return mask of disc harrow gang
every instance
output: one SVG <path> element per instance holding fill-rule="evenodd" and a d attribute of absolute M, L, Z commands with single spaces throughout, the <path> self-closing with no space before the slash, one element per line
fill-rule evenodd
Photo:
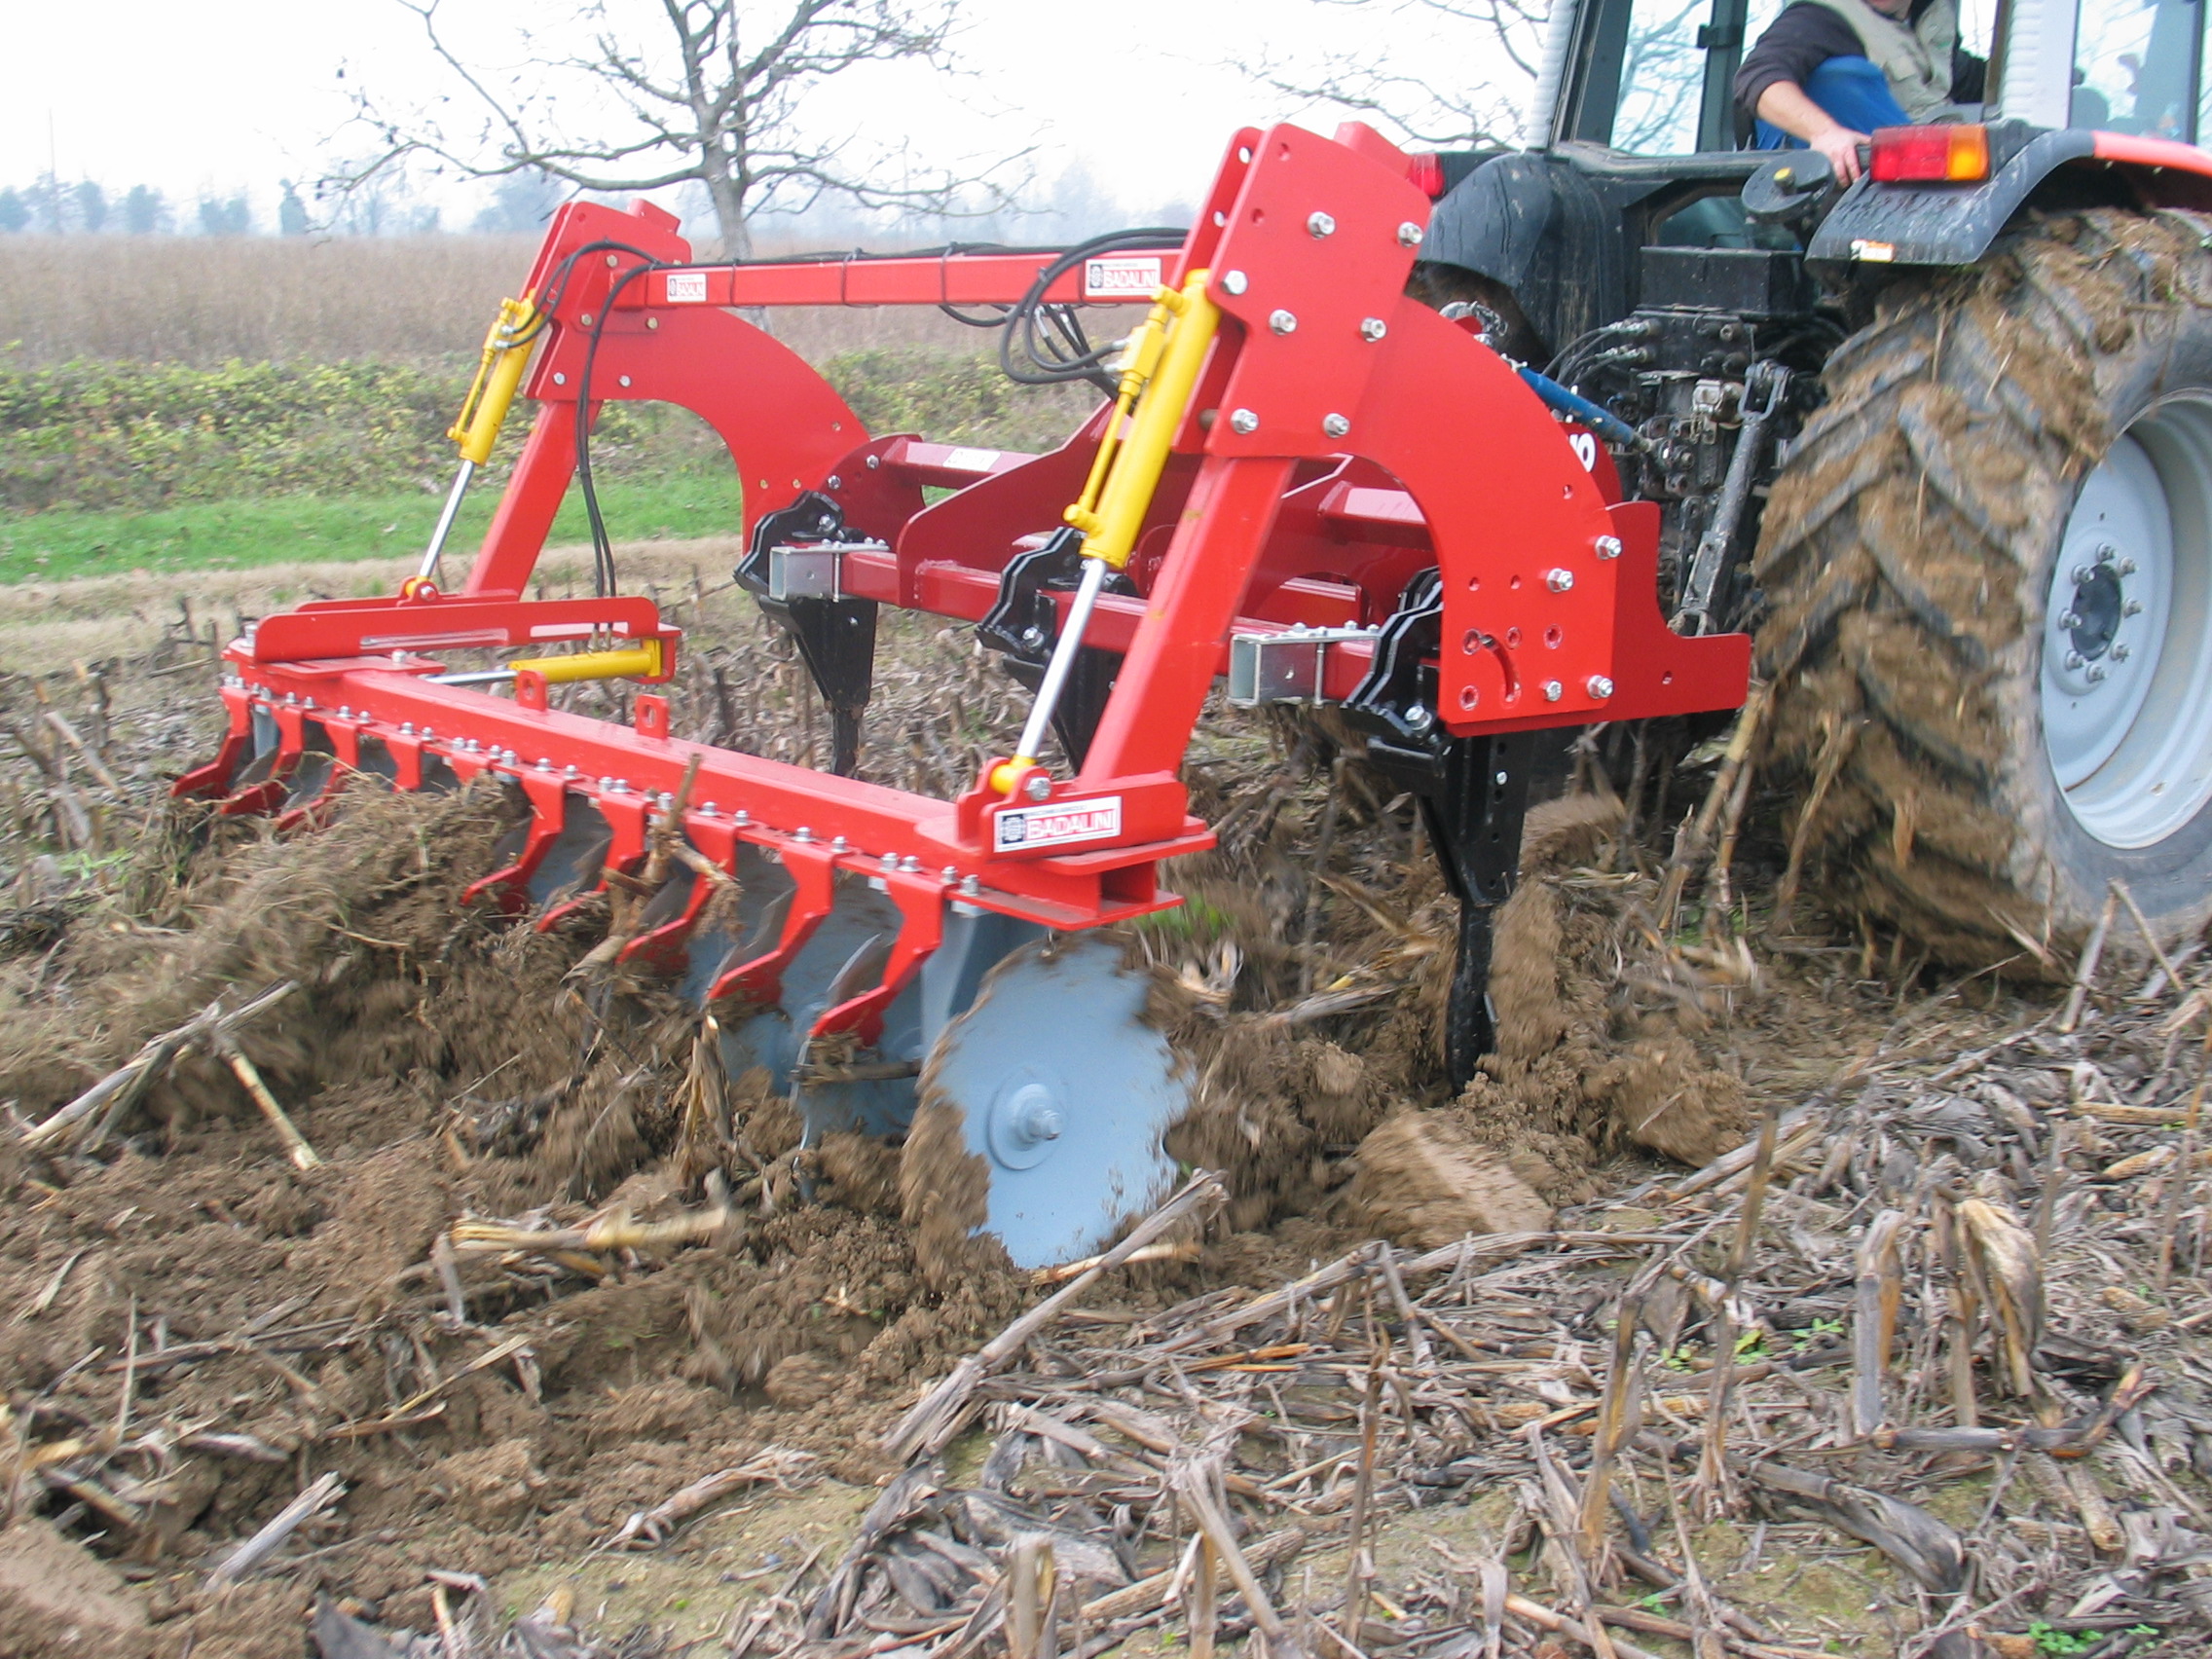
<path fill-rule="evenodd" d="M 902 1133 L 922 1091 L 956 1112 L 990 1179 L 987 1226 L 1026 1265 L 1095 1249 L 1173 1173 L 1161 1143 L 1188 1090 L 1112 943 L 1062 940 L 1176 904 L 1160 866 L 1213 845 L 1177 777 L 1189 737 L 1218 676 L 1240 703 L 1333 704 L 1368 739 L 1369 756 L 1418 795 L 1465 918 L 1451 1027 L 1453 1070 L 1463 1077 L 1490 1037 L 1484 1000 L 1488 915 L 1511 883 L 1529 777 L 1554 733 L 1594 721 L 1733 708 L 1746 694 L 1750 645 L 1741 635 L 1677 638 L 1657 608 L 1657 508 L 1623 500 L 1603 447 L 1545 403 L 1477 332 L 1404 296 L 1429 206 L 1403 155 L 1364 127 L 1326 139 L 1288 126 L 1237 133 L 1183 247 L 1155 254 L 1154 309 L 1119 365 L 1118 394 L 1059 449 L 1036 457 L 868 432 L 826 382 L 740 309 L 797 304 L 1059 306 L 1125 295 L 1126 264 L 1008 253 L 699 266 L 663 211 L 571 203 L 557 214 L 520 300 L 503 309 L 463 421 L 456 503 L 518 388 L 539 409 L 483 546 L 455 593 L 438 586 L 444 532 L 396 597 L 309 603 L 263 619 L 226 648 L 227 739 L 176 791 L 301 826 L 362 777 L 416 791 L 487 779 L 515 793 L 527 819 L 466 896 L 550 928 L 597 889 L 651 887 L 617 956 L 717 1012 L 732 1075 L 759 1068 L 799 1106 L 809 1140 L 838 1129 Z M 613 593 L 608 558 L 594 598 L 526 598 L 538 553 L 607 401 L 677 402 L 717 429 L 742 474 L 748 552 L 738 576 L 790 632 L 835 722 L 830 773 L 699 744 L 670 731 L 666 699 L 683 643 L 648 599 Z M 950 802 L 857 778 L 879 607 L 891 604 L 974 623 L 1037 697 L 1018 754 L 993 760 Z M 555 708 L 550 687 L 589 677 L 640 684 L 629 726 Z M 1071 764 L 1046 763 L 1048 730 Z"/>

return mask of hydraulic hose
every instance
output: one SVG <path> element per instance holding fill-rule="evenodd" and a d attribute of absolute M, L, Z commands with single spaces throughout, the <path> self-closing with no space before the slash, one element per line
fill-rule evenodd
<path fill-rule="evenodd" d="M 1625 421 L 1601 405 L 1570 390 L 1533 369 L 1524 365 L 1517 369 L 1522 379 L 1549 407 L 1579 422 L 1611 446 L 1634 449 L 1642 448 L 1642 439 Z"/>

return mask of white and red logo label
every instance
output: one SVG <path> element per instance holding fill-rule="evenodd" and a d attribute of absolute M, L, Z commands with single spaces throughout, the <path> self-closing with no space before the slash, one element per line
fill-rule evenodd
<path fill-rule="evenodd" d="M 707 302 L 707 279 L 704 272 L 674 272 L 666 276 L 666 296 L 668 304 L 702 304 Z"/>
<path fill-rule="evenodd" d="M 995 849 L 1001 853 L 1110 839 L 1121 834 L 1123 796 L 1109 796 L 1002 812 L 995 819 Z"/>
<path fill-rule="evenodd" d="M 1150 302 L 1162 281 L 1162 259 L 1159 256 L 1119 256 L 1087 259 L 1084 269 L 1084 299 L 1111 302 Z"/>

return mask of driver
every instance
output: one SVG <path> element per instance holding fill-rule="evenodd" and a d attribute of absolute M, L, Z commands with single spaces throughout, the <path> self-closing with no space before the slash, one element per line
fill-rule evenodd
<path fill-rule="evenodd" d="M 1796 0 L 1783 11 L 1746 56 L 1732 86 L 1739 114 L 1760 148 L 1810 146 L 1828 158 L 1841 184 L 1850 185 L 1862 171 L 1858 149 L 1874 127 L 1968 120 L 1983 94 L 1985 61 L 1960 50 L 1956 0 Z"/>

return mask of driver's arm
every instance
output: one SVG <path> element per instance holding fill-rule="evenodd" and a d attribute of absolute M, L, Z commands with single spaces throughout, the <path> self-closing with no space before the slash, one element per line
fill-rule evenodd
<path fill-rule="evenodd" d="M 1840 180 L 1848 184 L 1859 174 L 1857 146 L 1864 138 L 1824 112 L 1804 92 L 1803 83 L 1824 63 L 1835 57 L 1861 55 L 1864 50 L 1848 23 L 1830 8 L 1799 0 L 1784 9 L 1748 52 L 1735 77 L 1733 92 L 1747 137 L 1753 119 L 1762 119 L 1827 155 Z"/>

